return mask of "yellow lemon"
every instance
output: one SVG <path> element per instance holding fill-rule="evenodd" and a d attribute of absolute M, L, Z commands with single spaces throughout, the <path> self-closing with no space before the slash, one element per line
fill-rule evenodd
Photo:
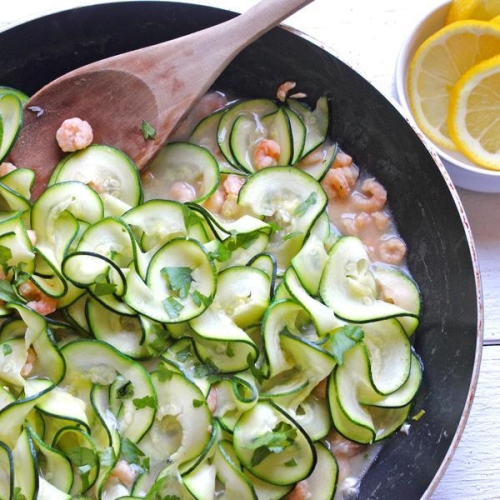
<path fill-rule="evenodd" d="M 457 149 L 448 132 L 448 115 L 450 91 L 462 75 L 473 66 L 500 53 L 500 25 L 484 21 L 458 21 L 443 28 L 427 39 L 416 52 L 410 64 L 408 78 L 408 92 L 410 107 L 418 125 L 429 138 L 438 145 L 451 150 Z"/>
<path fill-rule="evenodd" d="M 490 20 L 494 17 L 500 14 L 500 0 L 453 0 L 447 15 L 446 24 L 461 20 L 469 20 L 473 19 L 480 20 Z"/>
<path fill-rule="evenodd" d="M 464 74 L 453 88 L 450 95 L 449 124 L 450 135 L 462 153 L 479 165 L 494 170 L 500 170 L 500 54 L 473 67 Z"/>
<path fill-rule="evenodd" d="M 490 22 L 498 24 L 500 24 L 500 15 L 497 16 L 490 20 Z"/>

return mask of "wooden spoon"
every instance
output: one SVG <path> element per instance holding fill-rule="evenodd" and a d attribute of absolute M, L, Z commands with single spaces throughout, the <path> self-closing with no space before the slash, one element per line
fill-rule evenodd
<path fill-rule="evenodd" d="M 89 122 L 94 130 L 94 143 L 106 144 L 122 149 L 141 169 L 148 163 L 193 106 L 206 92 L 235 56 L 243 49 L 277 24 L 313 0 L 263 0 L 246 12 L 226 22 L 186 36 L 95 62 L 67 73 L 48 84 L 30 98 L 25 107 L 23 128 L 8 160 L 19 167 L 29 167 L 37 173 L 33 196 L 34 200 L 43 191 L 54 168 L 64 155 L 55 141 L 56 131 L 66 118 L 78 117 Z M 156 130 L 156 138 L 146 140 L 141 130 L 143 119 Z"/>

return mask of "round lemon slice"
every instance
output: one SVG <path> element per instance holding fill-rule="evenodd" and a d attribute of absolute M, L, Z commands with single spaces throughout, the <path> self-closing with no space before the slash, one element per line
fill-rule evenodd
<path fill-rule="evenodd" d="M 410 64 L 408 76 L 408 89 L 409 103 L 418 126 L 436 145 L 452 150 L 458 149 L 448 133 L 448 112 L 450 91 L 462 75 L 473 66 L 500 53 L 500 25 L 484 21 L 458 21 L 443 28 L 427 39 L 416 52 Z"/>
<path fill-rule="evenodd" d="M 449 124 L 450 135 L 462 153 L 479 165 L 494 170 L 500 170 L 500 54 L 473 67 L 462 76 L 452 90 L 450 95 Z"/>
<path fill-rule="evenodd" d="M 446 24 L 449 24 L 456 21 L 469 19 L 484 20 L 490 20 L 494 17 L 500 14 L 500 0 L 453 0 L 447 15 Z"/>

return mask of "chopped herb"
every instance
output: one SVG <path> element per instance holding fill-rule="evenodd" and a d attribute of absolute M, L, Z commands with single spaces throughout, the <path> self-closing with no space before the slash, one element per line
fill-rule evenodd
<path fill-rule="evenodd" d="M 72 447 L 66 451 L 66 454 L 70 460 L 76 467 L 80 467 L 88 465 L 92 467 L 96 465 L 96 457 L 94 452 L 92 449 L 85 447 Z"/>
<path fill-rule="evenodd" d="M 261 463 L 265 458 L 274 453 L 279 453 L 283 451 L 294 443 L 297 435 L 297 428 L 286 422 L 279 422 L 272 431 L 266 432 L 255 439 L 248 447 L 249 448 L 255 450 L 251 460 L 251 465 L 255 466 Z"/>
<path fill-rule="evenodd" d="M 314 192 L 309 195 L 309 197 L 297 206 L 293 214 L 299 217 L 305 215 L 305 214 L 309 208 L 315 204 L 317 200 L 317 193 Z"/>
<path fill-rule="evenodd" d="M 142 398 L 135 398 L 133 399 L 133 403 L 136 409 L 143 409 L 148 407 L 153 409 L 157 409 L 158 405 L 155 397 L 153 396 L 146 396 Z"/>
<path fill-rule="evenodd" d="M 160 382 L 164 382 L 169 381 L 172 377 L 174 373 L 173 371 L 169 369 L 164 363 L 160 364 L 159 363 L 156 373 Z"/>
<path fill-rule="evenodd" d="M 424 409 L 421 409 L 417 414 L 412 417 L 412 420 L 417 421 L 421 419 L 425 414 L 426 413 Z"/>
<path fill-rule="evenodd" d="M 136 465 L 145 471 L 149 471 L 149 467 L 150 463 L 149 459 L 141 449 L 133 442 L 127 438 L 123 438 L 121 442 L 121 452 L 125 461 L 129 464 L 133 464 Z"/>
<path fill-rule="evenodd" d="M 140 129 L 142 134 L 145 140 L 148 140 L 155 139 L 156 135 L 156 131 L 155 128 L 150 125 L 147 121 L 143 120 Z"/>
<path fill-rule="evenodd" d="M 27 500 L 26 496 L 23 494 L 21 488 L 18 486 L 17 485 L 14 489 L 13 496 L 13 500 Z"/>
<path fill-rule="evenodd" d="M 24 267 L 26 266 L 26 262 L 20 262 L 17 264 L 12 268 L 14 272 L 14 276 L 13 285 L 18 286 L 25 282 L 30 278 L 30 274 L 24 271 Z"/>
<path fill-rule="evenodd" d="M 116 292 L 116 284 L 109 282 L 106 274 L 102 273 L 95 277 L 95 285 L 93 291 L 94 295 L 98 297 L 106 295 L 110 295 Z"/>
<path fill-rule="evenodd" d="M 292 459 L 284 463 L 284 466 L 287 467 L 294 467 L 298 465 L 296 460 L 294 459 Z"/>
<path fill-rule="evenodd" d="M 116 391 L 117 400 L 118 399 L 127 399 L 131 398 L 134 394 L 134 389 L 133 385 L 131 381 L 127 381 L 127 382 L 120 386 Z"/>
<path fill-rule="evenodd" d="M 174 298 L 175 297 L 170 296 L 162 301 L 164 307 L 170 319 L 174 319 L 178 318 L 180 313 L 184 307 L 181 303 Z"/>
<path fill-rule="evenodd" d="M 192 275 L 193 270 L 188 267 L 164 267 L 159 273 L 166 278 L 169 289 L 173 292 L 177 293 L 180 298 L 184 299 L 188 296 L 192 281 L 194 281 Z"/>
<path fill-rule="evenodd" d="M 210 305 L 212 301 L 211 301 L 210 297 L 204 295 L 196 289 L 191 295 L 192 299 L 196 306 L 201 307 L 199 306 L 204 305 L 206 308 Z"/>
<path fill-rule="evenodd" d="M 4 343 L 3 345 L 2 343 L 2 348 L 3 354 L 4 356 L 8 356 L 8 355 L 12 354 L 13 350 L 11 346 L 11 345 Z"/>
<path fill-rule="evenodd" d="M 270 220 L 272 221 L 268 221 L 266 222 L 270 225 L 272 233 L 273 232 L 278 232 L 282 230 L 283 229 L 282 226 L 281 226 L 274 221 Z"/>
<path fill-rule="evenodd" d="M 235 355 L 234 348 L 231 341 L 227 343 L 226 352 L 226 356 L 230 358 L 234 357 Z"/>
<path fill-rule="evenodd" d="M 194 401 L 193 399 L 193 406 L 194 408 L 198 408 L 202 406 L 206 402 L 203 400 L 199 400 L 195 399 Z"/>
<path fill-rule="evenodd" d="M 216 249 L 217 250 L 212 251 L 209 253 L 209 257 L 213 260 L 215 260 L 222 263 L 227 261 L 231 258 L 232 252 L 232 251 L 223 244 L 219 243 Z"/>
<path fill-rule="evenodd" d="M 183 363 L 189 359 L 192 355 L 191 348 L 191 346 L 189 345 L 175 354 L 176 360 Z"/>
<path fill-rule="evenodd" d="M 5 275 L 7 272 L 9 267 L 8 262 L 12 257 L 12 253 L 11 249 L 3 245 L 0 245 L 0 264 L 3 268 Z"/>
<path fill-rule="evenodd" d="M 186 205 L 183 205 L 184 224 L 187 230 L 191 229 L 194 226 L 200 224 L 200 217 L 194 211 L 189 209 Z"/>
<path fill-rule="evenodd" d="M 20 303 L 20 298 L 15 289 L 11 283 L 5 280 L 0 280 L 0 300 L 3 300 L 5 302 L 15 302 Z"/>
<path fill-rule="evenodd" d="M 364 333 L 360 327 L 356 326 L 346 325 L 334 331 L 331 336 L 331 351 L 335 359 L 339 365 L 343 365 L 343 357 L 345 353 L 363 339 Z"/>

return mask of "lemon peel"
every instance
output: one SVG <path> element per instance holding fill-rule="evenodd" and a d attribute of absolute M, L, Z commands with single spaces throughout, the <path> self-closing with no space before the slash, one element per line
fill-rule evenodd
<path fill-rule="evenodd" d="M 483 20 L 488 21 L 492 19 L 496 16 L 500 15 L 500 0 L 453 0 L 447 15 L 446 24 L 450 24 L 457 21 L 464 20 Z"/>

